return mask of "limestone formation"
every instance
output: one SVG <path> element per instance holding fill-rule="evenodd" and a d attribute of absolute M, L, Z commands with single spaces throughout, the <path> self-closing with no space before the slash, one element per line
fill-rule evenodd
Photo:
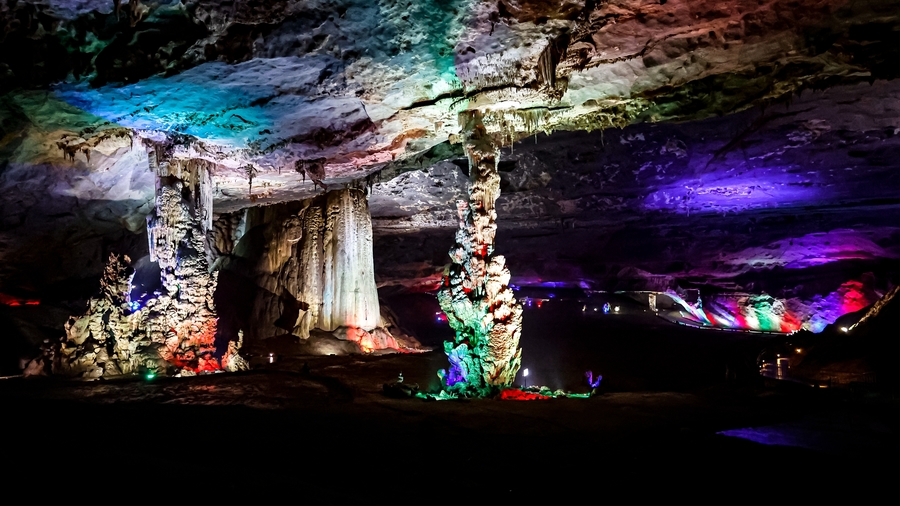
<path fill-rule="evenodd" d="M 605 290 L 652 289 L 660 280 L 796 301 L 820 315 L 850 309 L 830 296 L 872 271 L 883 294 L 900 255 L 898 185 L 893 162 L 900 147 L 900 65 L 900 12 L 894 0 L 603 0 L 422 0 L 281 0 L 277 2 L 104 0 L 19 0 L 0 3 L 0 291 L 66 301 L 74 281 L 100 276 L 108 250 L 143 256 L 145 218 L 160 201 L 150 232 L 153 255 L 163 268 L 163 284 L 153 310 L 176 316 L 147 318 L 149 342 L 168 332 L 174 345 L 228 326 L 226 336 L 238 335 L 230 313 L 239 312 L 249 341 L 283 332 L 307 335 L 314 328 L 337 329 L 366 348 L 391 345 L 389 339 L 352 331 L 372 325 L 370 287 L 356 284 L 360 252 L 327 249 L 328 197 L 303 212 L 300 201 L 380 173 L 389 192 L 370 204 L 393 235 L 381 241 L 379 282 L 436 287 L 441 277 L 438 259 L 453 233 L 459 145 L 478 140 L 458 119 L 460 111 L 484 110 L 483 127 L 505 150 L 499 168 L 504 195 L 496 200 L 498 166 L 482 174 L 474 167 L 473 203 L 460 210 L 464 223 L 452 277 L 463 289 L 487 291 L 490 275 L 503 287 L 506 273 L 498 256 L 471 248 L 493 244 L 492 206 L 502 215 L 506 258 L 515 267 L 516 284 L 562 283 Z M 207 273 L 240 258 L 242 265 L 221 275 L 246 279 L 249 299 L 216 321 L 210 294 L 222 281 Z M 781 320 L 793 307 L 747 297 Z M 421 279 L 392 277 L 390 262 L 412 265 L 398 270 Z M 151 137 L 163 147 L 148 155 L 139 145 Z M 118 302 L 96 302 L 98 314 L 113 313 Z M 257 270 L 258 252 L 270 263 Z M 157 196 L 153 178 L 165 178 Z M 357 285 L 356 296 L 341 291 Z"/>
<path fill-rule="evenodd" d="M 50 348 L 52 369 L 53 374 L 91 378 L 135 373 L 142 369 L 158 369 L 160 365 L 160 354 L 147 337 L 145 327 L 137 325 L 143 315 L 132 311 L 129 302 L 130 281 L 134 272 L 129 266 L 130 259 L 126 256 L 111 254 L 100 284 L 99 294 L 89 301 L 87 312 L 80 317 L 71 317 L 65 324 L 66 335 L 59 348 Z"/>
<path fill-rule="evenodd" d="M 365 191 L 355 188 L 346 188 L 294 204 L 251 209 L 246 213 L 245 232 L 234 248 L 233 254 L 222 264 L 231 276 L 236 276 L 256 288 L 251 299 L 245 301 L 252 309 L 240 324 L 252 338 L 261 339 L 289 333 L 306 340 L 314 328 L 332 333 L 338 338 L 356 342 L 362 351 L 369 352 L 377 349 L 417 347 L 416 341 L 399 343 L 386 329 L 382 318 L 374 276 L 371 221 Z"/>
<path fill-rule="evenodd" d="M 499 148 L 485 130 L 480 112 L 461 115 L 467 123 L 464 128 L 469 133 L 465 147 L 469 158 L 471 183 L 468 202 L 459 201 L 458 206 L 460 224 L 456 234 L 456 243 L 449 253 L 452 261 L 446 271 L 444 284 L 438 293 L 438 300 L 456 334 L 454 342 L 445 342 L 445 349 L 452 367 L 439 373 L 446 387 L 453 392 L 469 395 L 483 395 L 496 387 L 512 384 L 520 365 L 521 353 L 518 344 L 521 331 L 522 308 L 509 287 L 510 274 L 503 256 L 494 254 L 494 240 L 496 232 L 496 216 L 495 203 L 500 191 L 500 178 L 497 168 Z"/>
<path fill-rule="evenodd" d="M 211 167 L 206 161 L 172 160 L 153 165 L 157 175 L 156 209 L 148 219 L 150 258 L 160 266 L 161 289 L 146 298 L 132 298 L 131 282 L 133 274 L 128 257 L 112 255 L 101 283 L 100 295 L 91 299 L 88 310 L 83 316 L 70 318 L 66 325 L 66 336 L 53 358 L 53 372 L 62 375 L 89 377 L 110 376 L 145 372 L 188 375 L 225 369 L 233 371 L 247 368 L 247 362 L 238 354 L 241 339 L 228 341 L 221 364 L 216 341 L 218 319 L 213 300 L 218 274 L 210 272 L 207 256 L 206 237 L 212 223 Z"/>
<path fill-rule="evenodd" d="M 133 139 L 152 137 L 182 144 L 187 157 L 216 163 L 214 200 L 218 214 L 310 198 L 321 191 L 423 158 L 441 161 L 462 135 L 456 116 L 461 109 L 491 110 L 484 126 L 508 142 L 540 132 L 558 132 L 528 154 L 522 141 L 514 147 L 519 167 L 543 165 L 527 179 L 510 180 L 498 205 L 527 226 L 562 223 L 598 230 L 592 241 L 602 246 L 620 224 L 659 223 L 644 216 L 666 213 L 734 215 L 791 205 L 801 209 L 818 204 L 892 198 L 890 151 L 896 148 L 897 61 L 899 11 L 892 0 L 814 0 L 522 1 L 431 0 L 419 2 L 345 0 L 256 2 L 162 0 L 150 2 L 95 0 L 20 0 L 0 4 L 0 139 L 0 216 L 0 280 L 6 286 L 48 291 L 74 273 L 79 277 L 99 275 L 109 243 L 129 253 L 154 199 L 144 150 L 132 149 Z M 741 222 L 713 226 L 708 241 L 685 239 L 704 253 L 742 243 L 717 232 L 750 232 Z M 637 265 L 653 273 L 684 264 L 678 275 L 709 278 L 732 273 L 704 261 L 704 273 L 689 272 L 697 253 L 660 261 L 660 269 Z M 749 247 L 863 223 L 857 217 L 756 240 Z M 595 269 L 566 269 L 566 280 L 592 282 L 621 262 L 607 260 Z M 521 247 L 509 247 L 506 254 L 537 258 L 539 266 L 558 266 L 538 244 L 537 255 Z M 381 215 L 453 227 L 446 219 L 422 219 L 394 206 Z M 681 129 L 658 121 L 715 118 Z M 592 135 L 561 131 L 607 129 Z M 666 250 L 666 245 L 636 248 L 649 251 Z M 527 272 L 516 257 L 516 275 Z M 572 233 L 580 243 L 588 234 Z"/>

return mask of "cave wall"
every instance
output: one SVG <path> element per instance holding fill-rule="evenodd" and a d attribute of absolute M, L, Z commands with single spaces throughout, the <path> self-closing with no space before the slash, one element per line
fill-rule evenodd
<path fill-rule="evenodd" d="M 718 118 L 675 124 L 640 124 L 605 131 L 556 133 L 531 137 L 503 150 L 499 166 L 502 194 L 498 199 L 498 238 L 509 247 L 504 250 L 516 285 L 552 282 L 583 283 L 598 289 L 650 289 L 631 268 L 688 282 L 741 291 L 765 291 L 776 296 L 824 296 L 868 271 L 883 277 L 900 256 L 898 185 L 894 163 L 900 144 L 896 111 L 900 100 L 900 80 L 831 88 L 826 91 L 805 93 L 788 102 Z M 452 238 L 454 222 L 447 211 L 466 188 L 461 159 L 409 171 L 374 185 L 371 200 L 374 216 L 377 273 L 381 284 L 415 285 L 438 281 L 446 259 L 441 244 Z"/>

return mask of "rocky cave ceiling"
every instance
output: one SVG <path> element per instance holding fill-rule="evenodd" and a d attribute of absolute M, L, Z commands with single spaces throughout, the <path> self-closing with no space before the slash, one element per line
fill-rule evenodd
<path fill-rule="evenodd" d="M 0 5 L 0 273 L 4 292 L 45 291 L 62 281 L 98 275 L 109 249 L 140 250 L 154 196 L 155 156 L 212 161 L 216 213 L 304 198 L 348 184 L 374 183 L 370 199 L 376 233 L 376 258 L 394 259 L 377 272 L 382 285 L 401 279 L 428 282 L 445 259 L 455 225 L 454 200 L 464 193 L 466 180 L 457 113 L 471 108 L 489 112 L 484 124 L 503 144 L 503 194 L 498 202 L 501 243 L 517 280 L 621 283 L 622 267 L 744 289 L 762 281 L 746 278 L 759 270 L 804 268 L 818 274 L 827 264 L 862 262 L 855 275 L 894 261 L 900 253 L 897 217 L 900 87 L 896 62 L 900 48 L 900 3 L 889 0 L 700 1 L 674 0 L 535 0 L 133 1 L 126 0 L 6 1 Z"/>

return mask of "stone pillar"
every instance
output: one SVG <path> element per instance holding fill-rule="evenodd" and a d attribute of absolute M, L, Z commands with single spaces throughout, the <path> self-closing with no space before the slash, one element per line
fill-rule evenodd
<path fill-rule="evenodd" d="M 130 300 L 132 272 L 127 257 L 112 255 L 101 283 L 101 293 L 90 301 L 88 311 L 80 317 L 72 317 L 66 324 L 66 336 L 52 360 L 54 373 L 95 377 L 147 372 L 188 375 L 222 369 L 235 370 L 246 368 L 246 363 L 237 353 L 241 343 L 238 336 L 218 351 L 216 342 L 217 318 L 213 297 L 217 284 L 217 273 L 210 272 L 207 253 L 206 236 L 212 225 L 212 204 L 211 163 L 201 160 L 174 160 L 157 164 L 155 156 L 151 167 L 157 174 L 156 207 L 147 220 L 149 245 L 151 260 L 159 263 L 162 288 L 145 299 Z"/>
<path fill-rule="evenodd" d="M 327 194 L 323 231 L 323 247 L 322 309 L 319 315 L 317 328 L 332 331 L 342 326 L 350 326 L 371 330 L 381 325 L 380 311 L 377 290 L 374 278 L 374 267 L 372 243 L 372 225 L 365 193 L 357 189 L 332 191 Z"/>
<path fill-rule="evenodd" d="M 494 254 L 494 242 L 496 231 L 496 216 L 495 203 L 500 191 L 500 178 L 497 166 L 500 154 L 498 145 L 485 130 L 480 111 L 471 111 L 460 115 L 465 135 L 465 149 L 469 159 L 470 177 L 469 202 L 458 201 L 460 225 L 456 235 L 456 243 L 450 251 L 451 262 L 444 279 L 444 284 L 438 293 L 438 300 L 456 334 L 455 341 L 444 343 L 451 367 L 439 373 L 446 388 L 453 393 L 474 396 L 488 395 L 499 387 L 512 383 L 520 366 L 521 350 L 518 346 L 521 330 L 522 309 L 508 286 L 510 275 L 503 256 Z"/>
<path fill-rule="evenodd" d="M 211 163 L 203 160 L 172 160 L 167 163 L 160 163 L 157 168 L 157 187 L 156 208 L 148 219 L 148 235 L 151 260 L 159 263 L 161 279 L 165 292 L 147 302 L 152 314 L 146 320 L 147 332 L 152 342 L 161 344 L 160 353 L 166 361 L 184 369 L 184 373 L 217 370 L 220 366 L 216 357 L 216 344 L 217 316 L 213 299 L 217 282 L 217 273 L 210 272 L 207 253 L 206 236 L 212 225 L 212 200 Z"/>

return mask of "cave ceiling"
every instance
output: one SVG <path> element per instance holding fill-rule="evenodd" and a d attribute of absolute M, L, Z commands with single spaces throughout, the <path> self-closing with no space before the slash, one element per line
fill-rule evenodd
<path fill-rule="evenodd" d="M 137 1 L 121 0 L 19 1 L 0 4 L 0 238 L 1 278 L 18 286 L 50 284 L 54 279 L 11 281 L 27 262 L 42 263 L 47 271 L 97 270 L 107 247 L 138 242 L 154 197 L 153 157 L 204 159 L 213 162 L 216 212 L 300 199 L 357 181 L 373 182 L 372 207 L 376 230 L 453 229 L 453 202 L 465 190 L 458 113 L 471 108 L 488 112 L 484 125 L 505 145 L 500 226 L 525 230 L 551 225 L 566 229 L 600 231 L 639 246 L 638 236 L 675 236 L 692 243 L 696 254 L 661 259 L 687 276 L 737 275 L 721 267 L 757 259 L 761 267 L 816 264 L 821 257 L 897 258 L 896 210 L 900 87 L 895 80 L 900 49 L 900 2 L 887 0 L 701 1 L 673 0 L 529 0 Z M 771 258 L 772 245 L 812 234 L 835 234 L 847 252 L 794 251 Z M 804 224 L 753 230 L 754 223 L 784 223 L 788 215 Z M 69 259 L 41 251 L 47 243 L 69 247 Z M 611 255 L 637 259 L 633 250 L 614 252 L 603 243 L 592 246 Z M 744 235 L 722 241 L 731 232 Z"/>

